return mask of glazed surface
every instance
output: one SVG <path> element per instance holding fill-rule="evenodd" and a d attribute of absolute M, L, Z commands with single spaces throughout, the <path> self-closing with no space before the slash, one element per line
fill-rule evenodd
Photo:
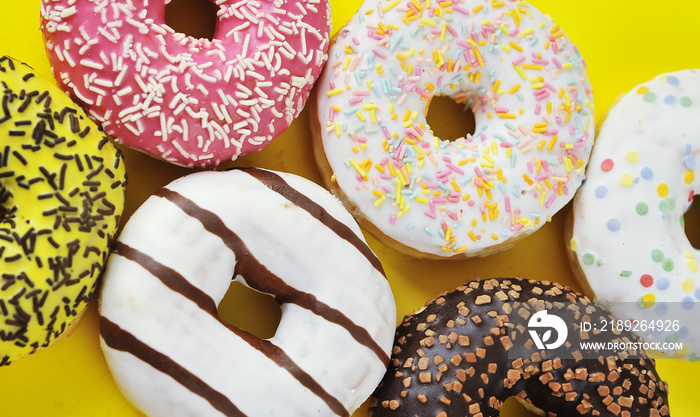
<path fill-rule="evenodd" d="M 396 316 L 394 299 L 378 259 L 366 245 L 354 220 L 330 193 L 309 181 L 293 175 L 255 169 L 191 174 L 175 181 L 156 193 L 131 217 L 120 237 L 106 273 L 100 303 L 101 344 L 116 382 L 129 401 L 149 416 L 216 415 L 349 416 L 370 394 L 383 375 L 388 362 Z M 266 341 L 220 321 L 216 307 L 228 289 L 232 278 L 258 291 L 272 295 L 281 306 L 282 316 L 275 336 Z"/>
<path fill-rule="evenodd" d="M 350 22 L 340 31 L 329 51 L 329 62 L 317 85 L 319 166 L 328 166 L 325 180 L 364 223 L 369 223 L 390 239 L 422 255 L 437 257 L 484 255 L 513 244 L 515 240 L 538 229 L 572 198 L 581 183 L 594 137 L 593 101 L 585 61 L 558 24 L 524 1 L 382 2 L 366 1 Z M 475 114 L 476 131 L 452 141 L 436 137 L 425 119 L 432 98 L 447 96 Z"/>
<path fill-rule="evenodd" d="M 647 341 L 683 343 L 683 349 L 662 349 L 667 354 L 697 360 L 700 353 L 700 317 L 694 312 L 700 299 L 700 252 L 692 246 L 685 234 L 684 216 L 700 187 L 698 162 L 700 147 L 700 70 L 684 70 L 660 75 L 626 93 L 611 109 L 601 126 L 587 173 L 587 182 L 575 199 L 573 210 L 573 230 L 569 244 L 574 263 L 598 299 L 611 305 L 613 311 L 619 318 L 649 321 L 664 320 L 680 320 L 681 328 L 639 332 Z"/>
<path fill-rule="evenodd" d="M 6 365 L 52 343 L 77 321 L 93 296 L 116 233 L 125 202 L 126 175 L 122 155 L 82 110 L 49 81 L 36 75 L 31 68 L 9 57 L 1 57 L 0 62 L 0 84 L 2 88 L 2 107 L 0 111 L 0 272 L 0 366 Z"/>
<path fill-rule="evenodd" d="M 371 399 L 370 415 L 374 417 L 396 416 L 449 417 L 455 416 L 486 417 L 498 416 L 504 401 L 512 395 L 540 415 L 569 417 L 583 415 L 612 417 L 669 416 L 668 385 L 657 374 L 654 361 L 635 348 L 594 350 L 584 347 L 580 342 L 639 342 L 639 338 L 629 332 L 612 333 L 583 331 L 579 324 L 585 321 L 595 322 L 612 317 L 610 312 L 560 284 L 513 278 L 471 281 L 451 292 L 441 294 L 416 313 L 406 316 L 397 329 L 390 367 Z M 533 323 L 543 312 L 559 318 L 569 332 L 562 347 L 538 348 L 532 338 Z M 546 342 L 546 333 L 541 332 L 541 340 Z"/>
<path fill-rule="evenodd" d="M 43 0 L 41 13 L 43 35 L 54 75 L 60 87 L 88 110 L 89 115 L 120 143 L 182 166 L 214 167 L 248 152 L 259 150 L 286 129 L 303 108 L 310 91 L 327 58 L 329 24 L 329 4 L 327 0 L 295 1 L 271 0 L 253 1 L 217 0 L 218 9 L 216 32 L 213 39 L 197 39 L 175 31 L 165 23 L 165 0 L 122 2 L 110 0 Z"/>

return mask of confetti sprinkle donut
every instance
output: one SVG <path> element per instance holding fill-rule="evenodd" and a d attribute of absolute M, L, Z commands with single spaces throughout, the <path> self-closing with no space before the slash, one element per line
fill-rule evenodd
<path fill-rule="evenodd" d="M 126 173 L 121 153 L 75 103 L 53 84 L 24 64 L 6 56 L 0 58 L 0 85 L 2 89 L 2 105 L 0 114 L 0 366 L 7 365 L 40 349 L 48 347 L 74 330 L 93 296 L 113 242 L 125 204 Z"/>
<path fill-rule="evenodd" d="M 601 126 L 587 172 L 587 181 L 574 201 L 570 233 L 570 256 L 579 281 L 601 301 L 608 303 L 619 318 L 638 320 L 644 323 L 683 319 L 683 326 L 675 329 L 666 326 L 661 330 L 656 326 L 640 333 L 647 341 L 682 342 L 683 349 L 668 349 L 665 353 L 695 360 L 700 359 L 700 315 L 696 312 L 700 307 L 700 252 L 691 245 L 684 231 L 684 215 L 700 188 L 698 160 L 700 151 L 700 70 L 684 70 L 660 75 L 650 81 L 635 87 L 613 105 Z"/>
<path fill-rule="evenodd" d="M 513 245 L 518 239 L 537 230 L 571 199 L 582 181 L 594 137 L 593 100 L 583 58 L 558 25 L 524 1 L 367 1 L 346 27 L 340 30 L 329 51 L 329 63 L 321 77 L 315 102 L 318 124 L 314 123 L 316 158 L 327 186 L 343 200 L 364 227 L 395 248 L 420 257 L 441 258 L 486 255 Z M 451 142 L 435 136 L 425 117 L 432 99 L 438 96 L 446 96 L 474 112 L 477 131 Z"/>
<path fill-rule="evenodd" d="M 139 0 L 126 2 L 113 0 L 42 0 L 41 25 L 52 69 L 60 87 L 88 110 L 88 114 L 120 143 L 182 166 L 211 168 L 247 153 L 261 149 L 286 129 L 303 108 L 310 91 L 327 58 L 329 24 L 329 4 L 327 0 L 261 0 L 257 1 L 219 0 L 216 31 L 213 39 L 198 39 L 176 32 L 165 23 L 166 0 Z"/>
<path fill-rule="evenodd" d="M 221 171 L 205 171 L 177 179 L 148 199 L 132 216 L 120 236 L 108 266 L 100 299 L 100 343 L 117 384 L 134 405 L 151 417 L 180 415 L 235 416 L 348 416 L 368 398 L 387 368 L 396 320 L 395 302 L 380 263 L 366 244 L 354 219 L 327 190 L 298 176 L 257 169 Z M 273 296 L 281 305 L 282 315 L 275 335 L 267 341 L 220 321 L 216 307 L 229 288 L 232 278 L 256 290 Z"/>
<path fill-rule="evenodd" d="M 610 312 L 581 295 L 555 283 L 518 279 L 492 279 L 484 281 L 472 281 L 452 292 L 442 294 L 430 302 L 420 311 L 406 317 L 397 329 L 390 367 L 370 401 L 370 416 L 473 417 L 497 417 L 506 398 L 514 397 L 536 414 L 549 417 L 598 416 L 610 417 L 669 416 L 668 385 L 659 377 L 653 360 L 635 346 L 641 340 L 629 332 L 610 333 L 581 331 L 579 323 L 612 319 Z M 557 348 L 538 348 L 531 333 L 539 326 L 543 331 L 551 322 L 560 323 L 566 336 L 564 345 Z M 582 348 L 582 342 L 616 342 L 629 348 L 595 350 Z"/>

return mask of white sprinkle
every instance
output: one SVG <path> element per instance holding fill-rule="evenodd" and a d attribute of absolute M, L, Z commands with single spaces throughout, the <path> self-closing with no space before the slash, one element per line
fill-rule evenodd
<path fill-rule="evenodd" d="M 135 135 L 140 135 L 141 131 L 140 133 L 137 128 L 133 127 L 130 123 L 126 123 L 123 125 Z"/>
<path fill-rule="evenodd" d="M 233 123 L 233 120 L 230 115 L 226 106 L 222 104 L 221 106 L 220 104 L 220 109 L 226 123 L 229 124 Z M 227 125 L 223 127 L 226 129 L 228 129 L 228 125 Z"/>
<path fill-rule="evenodd" d="M 98 101 L 101 96 L 105 96 L 107 94 L 105 90 L 99 88 L 93 85 L 92 85 L 88 87 L 88 90 L 93 92 L 97 94 L 99 96 L 98 99 Z"/>
<path fill-rule="evenodd" d="M 67 50 L 64 50 L 63 53 L 65 60 L 71 67 L 76 67 L 76 64 L 71 55 Z"/>
<path fill-rule="evenodd" d="M 173 111 L 173 115 L 178 115 L 186 108 L 188 108 L 186 103 L 183 102 Z"/>
<path fill-rule="evenodd" d="M 186 158 L 190 158 L 190 154 L 184 150 L 184 149 L 179 143 L 177 140 L 172 140 L 171 143 L 176 149 L 180 154 Z"/>
<path fill-rule="evenodd" d="M 209 94 L 209 91 L 202 85 L 201 84 L 196 87 L 196 88 L 206 96 L 210 95 Z"/>
<path fill-rule="evenodd" d="M 219 108 L 217 103 L 212 103 L 212 106 L 211 106 L 217 119 L 223 121 L 224 119 L 223 113 L 221 113 L 221 111 Z"/>
<path fill-rule="evenodd" d="M 129 94 L 133 91 L 131 86 L 128 86 L 120 90 L 115 94 L 118 96 L 124 96 Z"/>
<path fill-rule="evenodd" d="M 79 89 L 75 88 L 74 87 L 73 92 L 79 100 L 90 106 L 94 104 L 93 100 L 83 95 L 81 91 Z"/>
<path fill-rule="evenodd" d="M 140 110 L 141 110 L 140 105 L 135 105 L 124 109 L 118 113 L 118 118 L 121 119 L 125 118 L 125 116 L 129 115 Z"/>
<path fill-rule="evenodd" d="M 118 37 L 116 37 L 111 34 L 105 29 L 101 27 L 98 27 L 97 29 L 99 33 L 109 41 L 116 44 L 118 43 Z"/>
<path fill-rule="evenodd" d="M 188 135 L 189 131 L 187 122 L 183 119 L 182 121 L 181 119 L 182 129 L 182 133 L 183 141 L 187 142 L 189 139 Z"/>
<path fill-rule="evenodd" d="M 248 28 L 250 26 L 250 22 L 245 22 L 235 27 L 228 32 L 226 33 L 225 38 L 228 38 L 233 35 Z"/>
<path fill-rule="evenodd" d="M 244 42 L 242 47 L 242 51 L 241 53 L 244 57 L 247 56 L 248 56 L 248 50 L 250 39 L 250 34 L 246 34 Z"/>

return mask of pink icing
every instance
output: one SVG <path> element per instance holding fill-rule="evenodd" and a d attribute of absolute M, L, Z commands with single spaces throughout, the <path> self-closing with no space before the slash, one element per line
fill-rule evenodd
<path fill-rule="evenodd" d="M 261 149 L 287 128 L 303 108 L 310 91 L 327 59 L 328 38 L 330 29 L 328 0 L 295 1 L 273 0 L 219 0 L 218 22 L 213 40 L 193 38 L 176 32 L 165 24 L 165 0 L 134 0 L 128 3 L 109 0 L 43 0 L 41 15 L 42 29 L 50 62 L 58 85 L 85 109 L 117 142 L 182 166 L 211 168 L 249 152 Z"/>

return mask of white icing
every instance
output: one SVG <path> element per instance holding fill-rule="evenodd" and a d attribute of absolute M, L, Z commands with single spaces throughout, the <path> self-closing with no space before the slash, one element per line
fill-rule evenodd
<path fill-rule="evenodd" d="M 608 304 L 619 319 L 656 320 L 680 320 L 681 330 L 658 333 L 637 332 L 649 342 L 679 341 L 683 343 L 683 350 L 663 349 L 667 353 L 697 358 L 700 348 L 700 318 L 698 314 L 700 293 L 699 251 L 692 247 L 685 234 L 683 216 L 700 187 L 698 164 L 700 152 L 700 70 L 685 70 L 661 75 L 648 82 L 635 87 L 616 103 L 601 126 L 587 171 L 587 180 L 575 198 L 573 233 L 571 245 L 580 266 L 597 298 Z"/>
<path fill-rule="evenodd" d="M 486 249 L 505 246 L 538 229 L 571 199 L 583 180 L 583 173 L 593 141 L 594 127 L 592 96 L 584 61 L 559 26 L 526 2 L 476 0 L 444 2 L 382 2 L 367 0 L 347 26 L 341 30 L 329 53 L 329 62 L 318 84 L 317 98 L 323 149 L 339 186 L 353 206 L 358 206 L 367 220 L 391 238 L 422 253 L 446 257 L 461 253 L 468 255 L 487 254 Z M 476 120 L 476 134 L 450 142 L 437 139 L 427 125 L 425 110 L 430 98 L 437 95 L 447 96 L 470 105 Z"/>
<path fill-rule="evenodd" d="M 201 172 L 178 179 L 166 187 L 218 216 L 226 226 L 243 240 L 251 255 L 287 284 L 300 291 L 313 294 L 319 301 L 338 311 L 366 332 L 389 358 L 396 321 L 395 303 L 387 280 L 358 249 L 308 213 L 246 172 L 234 170 L 226 172 Z M 302 416 L 307 415 L 329 416 L 336 415 L 323 400 L 304 386 L 287 371 L 254 348 L 187 297 L 166 287 L 162 281 L 135 262 L 128 259 L 118 250 L 111 256 L 105 273 L 100 302 L 100 314 L 152 348 L 172 359 L 228 399 L 246 415 Z M 297 304 L 283 303 L 281 320 L 275 335 L 269 341 L 284 351 L 288 357 L 351 413 L 369 396 L 385 372 L 386 365 L 377 354 L 351 336 L 348 330 Z M 218 304 L 228 289 L 237 263 L 241 262 L 219 237 L 204 229 L 203 224 L 166 198 L 152 196 L 132 215 L 118 241 L 147 255 L 174 270 Z M 137 407 L 150 416 L 197 415 L 222 415 L 209 402 L 132 354 L 111 347 L 102 336 L 101 344 L 114 378 L 123 393 Z M 350 215 L 330 193 L 309 181 L 290 174 L 276 173 L 290 186 L 324 208 L 329 215 L 344 224 L 364 246 L 361 231 Z M 236 279 L 247 285 L 244 276 Z"/>

